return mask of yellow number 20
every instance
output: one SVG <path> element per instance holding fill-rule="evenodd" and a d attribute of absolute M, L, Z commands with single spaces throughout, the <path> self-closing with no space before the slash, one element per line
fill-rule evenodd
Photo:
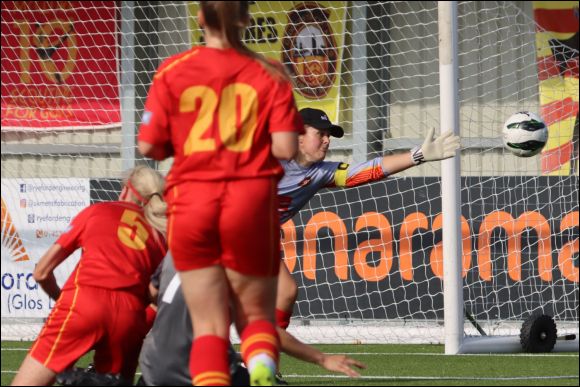
<path fill-rule="evenodd" d="M 212 88 L 205 86 L 193 86 L 186 89 L 181 95 L 179 103 L 179 111 L 183 113 L 198 112 L 197 117 L 190 131 L 184 146 L 184 152 L 186 156 L 196 152 L 211 151 L 216 150 L 216 143 L 214 138 L 202 138 L 212 124 L 214 117 L 214 113 L 218 108 L 218 124 L 220 139 L 227 149 L 234 152 L 244 152 L 251 148 L 255 131 L 257 127 L 258 113 L 258 97 L 257 92 L 252 86 L 242 83 L 233 83 L 223 89 L 219 101 L 217 94 Z"/>
<path fill-rule="evenodd" d="M 135 250 L 144 250 L 146 246 L 146 242 L 149 236 L 149 232 L 145 226 L 146 220 L 137 212 L 130 210 L 125 210 L 122 215 L 121 222 L 118 228 L 117 235 L 120 241 L 126 246 Z"/>

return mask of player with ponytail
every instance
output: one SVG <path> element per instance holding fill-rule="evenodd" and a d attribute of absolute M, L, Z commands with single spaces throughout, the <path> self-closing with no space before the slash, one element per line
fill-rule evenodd
<path fill-rule="evenodd" d="M 34 277 L 43 289 L 56 303 L 38 337 L 13 381 L 13 385 L 52 385 L 57 374 L 73 367 L 77 360 L 91 350 L 95 349 L 94 362 L 96 373 L 116 375 L 129 383 L 133 381 L 141 345 L 146 333 L 145 310 L 150 301 L 148 287 L 150 278 L 168 251 L 163 234 L 166 226 L 165 212 L 166 206 L 161 195 L 164 189 L 164 181 L 159 173 L 145 166 L 138 166 L 129 173 L 118 201 L 104 202 L 91 205 L 77 215 L 66 230 L 40 260 L 34 270 Z M 61 290 L 55 278 L 54 270 L 79 247 L 82 251 L 79 262 Z"/>
<path fill-rule="evenodd" d="M 291 160 L 297 150 L 297 135 L 303 132 L 303 125 L 294 100 L 291 85 L 280 64 L 268 60 L 244 46 L 240 36 L 250 21 L 247 1 L 202 1 L 198 17 L 200 26 L 204 29 L 206 46 L 198 46 L 168 59 L 158 69 L 149 91 L 139 135 L 139 150 L 146 156 L 159 160 L 174 156 L 174 161 L 167 179 L 165 198 L 168 204 L 168 244 L 181 279 L 184 296 L 192 319 L 194 339 L 190 359 L 190 368 L 194 385 L 229 385 L 230 379 L 227 355 L 230 323 L 233 318 L 242 340 L 241 349 L 243 358 L 249 369 L 252 384 L 273 384 L 279 356 L 279 341 L 275 326 L 275 303 L 280 249 L 276 186 L 284 172 L 277 159 Z M 230 316 L 230 304 L 234 312 Z"/>
<path fill-rule="evenodd" d="M 159 173 L 148 167 L 142 165 L 134 168 L 124 181 L 124 189 L 120 196 L 121 200 L 127 199 L 143 207 L 145 216 L 151 226 L 161 233 L 165 235 L 167 226 L 167 220 L 166 216 L 167 206 L 163 198 L 164 184 L 163 178 Z"/>

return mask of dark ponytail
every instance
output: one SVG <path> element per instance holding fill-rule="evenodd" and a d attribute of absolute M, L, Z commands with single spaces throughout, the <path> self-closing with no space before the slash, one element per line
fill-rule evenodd
<path fill-rule="evenodd" d="M 222 32 L 229 45 L 241 54 L 248 56 L 258 61 L 274 78 L 288 80 L 289 78 L 282 66 L 277 66 L 272 63 L 264 56 L 249 49 L 241 40 L 241 36 L 249 21 L 249 2 L 245 1 L 200 1 L 201 9 L 204 16 L 207 27 Z"/>

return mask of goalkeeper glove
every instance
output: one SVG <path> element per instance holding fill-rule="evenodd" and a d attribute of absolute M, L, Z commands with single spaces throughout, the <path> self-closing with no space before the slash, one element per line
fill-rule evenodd
<path fill-rule="evenodd" d="M 411 152 L 412 159 L 415 165 L 430 161 L 436 161 L 446 159 L 454 156 L 456 151 L 460 146 L 460 136 L 453 135 L 452 131 L 447 131 L 434 139 L 434 128 L 431 128 L 428 132 L 423 144 L 412 149 Z"/>

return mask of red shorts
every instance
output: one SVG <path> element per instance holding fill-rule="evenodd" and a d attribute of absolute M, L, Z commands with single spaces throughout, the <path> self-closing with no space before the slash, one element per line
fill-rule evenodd
<path fill-rule="evenodd" d="M 277 276 L 280 262 L 279 257 L 280 243 L 279 239 L 280 231 L 277 194 L 277 178 L 258 178 L 213 182 L 186 182 L 172 188 L 167 196 L 168 208 L 168 243 L 177 271 L 186 271 L 220 265 L 246 275 L 265 277 Z"/>
<path fill-rule="evenodd" d="M 104 373 L 120 374 L 124 377 L 133 380 L 143 339 L 146 334 L 144 304 L 132 293 L 91 287 L 79 287 L 75 289 L 63 291 L 53 310 L 49 315 L 45 324 L 30 352 L 30 356 L 54 372 L 59 373 L 74 365 L 77 360 L 91 350 L 95 349 L 94 364 L 97 372 Z"/>

